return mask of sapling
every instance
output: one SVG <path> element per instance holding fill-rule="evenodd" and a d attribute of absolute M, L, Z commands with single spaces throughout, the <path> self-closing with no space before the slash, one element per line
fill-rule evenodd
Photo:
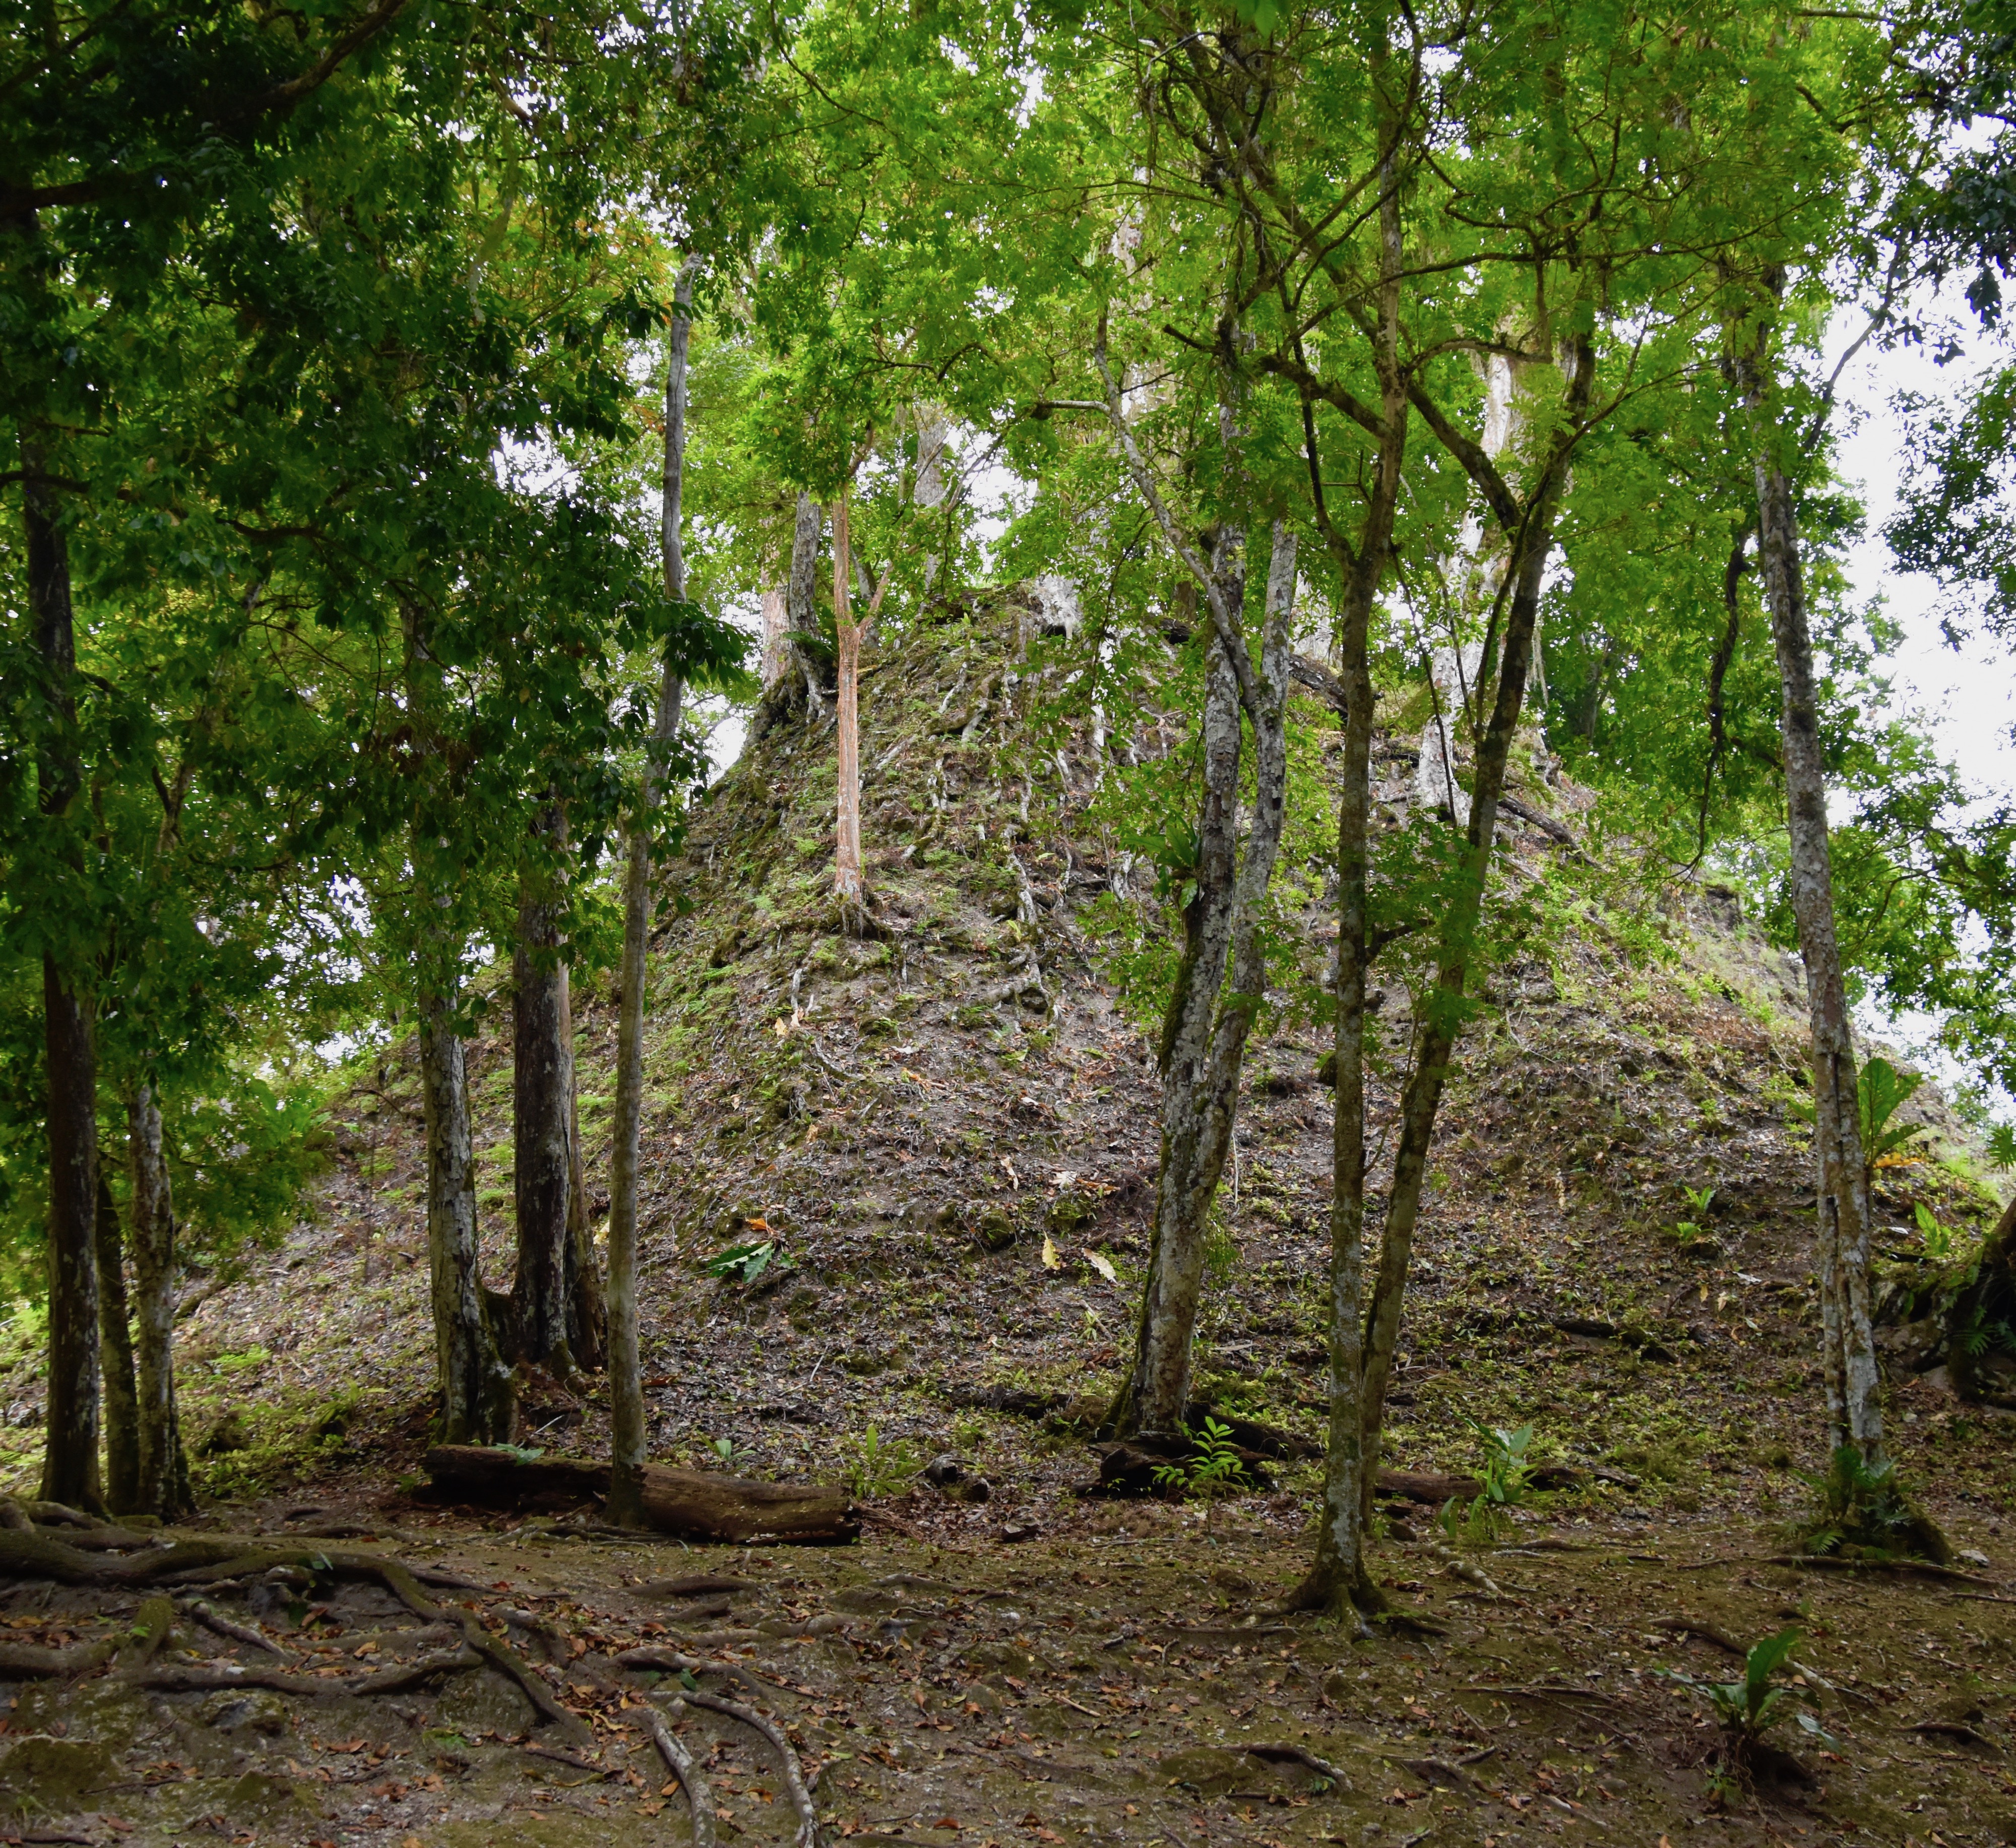
<path fill-rule="evenodd" d="M 1233 1441 L 1232 1428 L 1207 1414 L 1201 1431 L 1193 1434 L 1193 1452 L 1187 1461 L 1165 1464 L 1156 1468 L 1154 1478 L 1159 1485 L 1203 1501 L 1206 1531 L 1209 1531 L 1213 1504 L 1219 1497 L 1247 1486 L 1251 1480 Z"/>

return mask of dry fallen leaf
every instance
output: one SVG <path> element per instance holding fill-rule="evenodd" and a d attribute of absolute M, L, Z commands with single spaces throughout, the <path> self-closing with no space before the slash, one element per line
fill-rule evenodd
<path fill-rule="evenodd" d="M 1085 1254 L 1086 1259 L 1096 1271 L 1108 1281 L 1117 1284 L 1119 1281 L 1115 1269 L 1109 1259 L 1100 1252 L 1088 1250 Z"/>
<path fill-rule="evenodd" d="M 1046 1232 L 1042 1244 L 1041 1259 L 1044 1268 L 1054 1271 L 1062 1269 L 1062 1261 L 1051 1236 Z"/>

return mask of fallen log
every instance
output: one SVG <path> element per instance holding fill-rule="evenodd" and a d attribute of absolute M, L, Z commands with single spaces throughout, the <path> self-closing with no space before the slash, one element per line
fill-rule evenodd
<path fill-rule="evenodd" d="M 743 1544 L 760 1540 L 817 1544 L 852 1541 L 859 1533 L 859 1515 L 845 1492 L 836 1487 L 769 1483 L 647 1464 L 643 1466 L 643 1508 L 650 1528 L 689 1540 Z M 438 1490 L 484 1505 L 515 1507 L 545 1497 L 585 1499 L 607 1495 L 610 1465 L 589 1459 L 543 1455 L 531 1458 L 511 1450 L 465 1446 L 437 1446 L 427 1450 L 424 1464 Z"/>

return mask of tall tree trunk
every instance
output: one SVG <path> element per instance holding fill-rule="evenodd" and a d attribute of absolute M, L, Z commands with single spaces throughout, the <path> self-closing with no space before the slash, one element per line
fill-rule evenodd
<path fill-rule="evenodd" d="M 170 1179 L 164 1157 L 163 1122 L 157 1092 L 144 1080 L 133 1087 L 128 1101 L 132 1260 L 135 1276 L 139 1457 L 134 1510 L 169 1519 L 192 1511 L 194 1505 L 180 1433 L 172 1360 L 175 1300 L 175 1227 Z"/>
<path fill-rule="evenodd" d="M 1400 362 L 1399 314 L 1403 255 L 1396 163 L 1388 153 L 1381 177 L 1381 272 L 1375 360 L 1382 394 L 1377 463 L 1355 549 L 1332 523 L 1324 494 L 1313 403 L 1304 398 L 1305 448 L 1314 509 L 1345 589 L 1335 629 L 1336 658 L 1346 696 L 1338 823 L 1339 920 L 1330 1262 L 1327 1307 L 1330 1384 L 1323 1508 L 1312 1569 L 1293 1601 L 1359 1623 L 1357 1608 L 1381 1601 L 1365 1565 L 1362 1542 L 1367 1472 L 1364 1416 L 1363 1259 L 1366 1168 L 1365 1056 L 1366 986 L 1371 956 L 1368 911 L 1370 798 L 1370 757 L 1375 704 L 1368 657 L 1371 616 L 1390 557 L 1405 451 L 1409 409 Z M 1379 88 L 1380 143 L 1391 149 L 1396 139 L 1384 45 L 1374 63 Z"/>
<path fill-rule="evenodd" d="M 125 1284 L 122 1231 L 117 1209 L 102 1160 L 99 1165 L 95 1241 L 99 1290 L 99 1330 L 104 1418 L 105 1486 L 107 1505 L 113 1513 L 145 1512 L 139 1500 L 139 1453 L 134 1351 Z"/>
<path fill-rule="evenodd" d="M 575 1371 L 569 1336 L 569 1264 L 574 1160 L 572 1136 L 573 1068 L 566 966 L 560 960 L 553 881 L 544 868 L 530 865 L 522 870 L 513 971 L 513 1132 L 517 1265 L 512 1293 L 518 1360 L 539 1365 L 564 1379 Z M 557 846 L 564 824 L 557 811 L 548 811 L 538 827 L 545 845 Z"/>
<path fill-rule="evenodd" d="M 821 509 L 808 493 L 800 492 L 797 505 L 786 599 L 787 615 L 790 632 L 807 636 L 816 632 L 817 618 L 815 600 L 817 557 L 823 523 Z M 813 655 L 802 642 L 791 643 L 794 657 L 805 683 L 808 720 L 823 716 L 826 706 L 823 677 Z"/>
<path fill-rule="evenodd" d="M 1132 1368 L 1115 1410 L 1116 1430 L 1166 1435 L 1180 1429 L 1190 1396 L 1191 1363 L 1211 1212 L 1236 1131 L 1240 1078 L 1253 1019 L 1265 998 L 1265 964 L 1261 917 L 1285 819 L 1287 672 L 1296 576 L 1297 540 L 1288 528 L 1276 524 L 1265 600 L 1259 673 L 1246 694 L 1230 652 L 1247 646 L 1235 621 L 1245 600 L 1239 535 L 1222 534 L 1213 561 L 1216 592 L 1208 661 L 1204 728 L 1205 790 L 1195 899 L 1186 919 L 1186 956 L 1165 1027 L 1162 1151 L 1150 1266 Z M 1236 838 L 1242 704 L 1254 732 L 1255 804 L 1242 854 Z M 1231 992 L 1219 997 L 1227 961 L 1230 962 Z"/>
<path fill-rule="evenodd" d="M 1213 632 L 1206 636 L 1201 737 L 1202 786 L 1195 866 L 1187 870 L 1194 892 L 1183 913 L 1184 948 L 1164 1023 L 1158 1060 L 1162 1079 L 1161 1135 L 1150 1257 L 1132 1364 L 1110 1419 L 1116 1434 L 1179 1431 L 1188 1397 L 1190 1343 L 1204 1264 L 1208 1190 L 1198 1212 L 1204 1129 L 1200 1091 L 1210 1049 L 1211 1030 L 1230 946 L 1237 868 L 1236 813 L 1242 737 L 1237 684 L 1222 647 Z M 1226 548 L 1222 564 L 1238 570 L 1237 549 Z"/>
<path fill-rule="evenodd" d="M 1564 439 L 1541 472 L 1524 521 L 1501 519 L 1501 525 L 1516 534 L 1507 567 L 1510 585 L 1493 704 L 1476 754 L 1467 845 L 1450 894 L 1437 924 L 1436 980 L 1420 1008 L 1422 1026 L 1402 1097 L 1400 1126 L 1377 1277 L 1367 1318 L 1363 1391 L 1363 1462 L 1360 1511 L 1367 1521 L 1377 1475 L 1385 1394 L 1389 1384 L 1435 1120 L 1460 1028 L 1471 961 L 1494 846 L 1496 818 L 1523 705 L 1545 571 L 1566 469 L 1567 450 Z M 1589 405 L 1596 371 L 1593 344 L 1585 335 L 1573 340 L 1567 354 L 1573 366 L 1564 405 L 1565 431 L 1571 432 Z M 1502 507 L 1504 489 L 1489 459 L 1471 445 L 1458 454 L 1473 472 L 1488 472 Z"/>
<path fill-rule="evenodd" d="M 95 1248 L 98 1198 L 95 1059 L 91 1003 L 56 956 L 45 953 L 43 967 L 50 1178 L 48 1261 L 49 1342 L 42 1498 L 78 1508 L 101 1508 L 98 1454 L 99 1410 L 98 1301 Z M 41 810 L 50 818 L 63 816 L 81 790 L 82 766 L 69 733 L 75 729 L 75 642 L 67 540 L 45 481 L 40 449 L 24 439 L 21 445 L 28 596 L 34 636 L 54 708 L 53 737 L 38 765 Z"/>
<path fill-rule="evenodd" d="M 419 1043 L 427 1147 L 427 1227 L 441 1413 L 438 1428 L 440 1443 L 484 1444 L 510 1440 L 514 1417 L 511 1374 L 498 1350 L 481 1282 L 475 1194 L 475 1170 L 463 1043 L 455 1029 L 452 1000 L 437 994 L 422 996 L 419 1004 Z"/>
<path fill-rule="evenodd" d="M 1783 751 L 1787 790 L 1792 903 L 1807 979 L 1812 1050 L 1818 1213 L 1817 1253 L 1823 1314 L 1823 1367 L 1831 1451 L 1850 1444 L 1869 1463 L 1882 1460 L 1884 1434 L 1869 1298 L 1870 1209 L 1861 1140 L 1857 1070 L 1832 897 L 1825 776 L 1793 487 L 1773 447 L 1779 432 L 1765 425 L 1755 463 L 1759 511 L 1759 559 L 1781 679 Z M 1748 395 L 1754 413 L 1765 412 L 1769 399 L 1757 365 Z"/>
<path fill-rule="evenodd" d="M 608 1361 L 607 1300 L 588 1204 L 578 1104 L 579 1073 L 573 1054 L 576 1038 L 572 1023 L 570 982 L 563 986 L 563 1037 L 570 1054 L 568 1101 L 570 1168 L 567 1280 L 568 1344 L 578 1367 L 590 1372 L 605 1370 Z"/>
<path fill-rule="evenodd" d="M 646 1435 L 642 1388 L 636 1277 L 639 1144 L 643 1083 L 643 1055 L 644 993 L 650 929 L 650 817 L 659 796 L 657 770 L 647 764 L 640 793 L 639 812 L 628 839 L 608 1241 L 608 1319 L 612 1443 L 609 1516 L 618 1526 L 643 1526 L 643 1472 L 646 1458 Z M 689 260 L 677 280 L 668 353 L 661 501 L 661 542 L 667 596 L 683 601 L 686 588 L 681 526 L 688 360 L 693 265 Z M 684 684 L 669 647 L 663 665 L 652 741 L 655 751 L 668 750 L 677 733 Z M 794 549 L 792 586 L 797 588 L 798 560 Z M 805 502 L 801 496 L 798 525 L 805 525 Z"/>
<path fill-rule="evenodd" d="M 848 489 L 844 484 L 832 506 L 833 551 L 833 602 L 837 646 L 836 702 L 837 752 L 836 815 L 835 892 L 844 902 L 859 903 L 862 892 L 859 811 L 859 675 L 861 629 L 851 621 L 848 577 L 851 567 Z"/>

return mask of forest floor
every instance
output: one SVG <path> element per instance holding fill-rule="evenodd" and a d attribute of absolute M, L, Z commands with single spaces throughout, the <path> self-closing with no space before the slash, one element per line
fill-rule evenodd
<path fill-rule="evenodd" d="M 846 935 L 823 898 L 833 791 L 830 740 L 774 723 L 693 815 L 657 956 L 647 1097 L 644 1342 L 654 1457 L 750 1475 L 845 1483 L 866 1511 L 864 1538 L 833 1549 L 720 1549 L 596 1536 L 594 1509 L 509 1518 L 430 1504 L 421 1461 L 431 1410 L 417 1086 L 409 1045 L 361 1055 L 333 1102 L 317 1208 L 283 1240 L 201 1277 L 185 1305 L 178 1364 L 207 1529 L 283 1534 L 308 1558 L 350 1533 L 423 1565 L 535 1660 L 596 1742 L 558 1745 L 517 1688 L 489 1670 L 459 1670 L 386 1695 L 147 1688 L 119 1672 L 15 1681 L 0 1771 L 0 1833 L 29 1840 L 490 1843 L 689 1840 L 686 1810 L 635 1723 L 646 1683 L 614 1658 L 636 1643 L 668 1643 L 736 1672 L 703 1682 L 788 1720 L 835 1839 L 955 1844 L 1619 1842 L 1863 1840 L 1931 1847 L 2016 1841 L 2016 1420 L 1946 1392 L 1924 1301 L 1951 1262 L 1915 1226 L 1923 1205 L 1962 1252 L 1996 1209 L 1962 1124 L 1928 1089 L 1928 1159 L 1885 1172 L 1879 1245 L 1888 1416 L 1902 1475 L 1968 1559 L 1954 1579 L 1784 1564 L 1820 1465 L 1809 1155 L 1795 1111 L 1802 1054 L 1797 975 L 1719 888 L 1671 888 L 1634 913 L 1582 884 L 1579 848 L 1514 816 L 1505 858 L 1535 921 L 1497 963 L 1453 1073 L 1418 1243 L 1384 1461 L 1411 1472 L 1474 1472 L 1483 1427 L 1532 1427 L 1532 1455 L 1560 1473 L 1496 1535 L 1445 1533 L 1431 1508 L 1387 1503 L 1374 1565 L 1397 1606 L 1438 1630 L 1365 1641 L 1273 1608 L 1307 1563 L 1319 1472 L 1330 1113 L 1314 1034 L 1287 986 L 1255 1046 L 1198 1347 L 1199 1398 L 1288 1440 L 1251 1491 L 1215 1505 L 1102 1498 L 1087 1414 L 1109 1394 L 1143 1264 L 1159 1094 L 1136 974 L 1158 949 L 1143 870 L 1113 848 L 1082 725 L 1039 737 L 1024 696 L 1060 670 L 980 619 L 884 662 L 863 704 L 875 928 Z M 352 1674 L 425 1641 L 383 1589 L 321 1578 L 302 1596 L 254 1580 L 232 1615 L 286 1656 L 183 1619 L 164 1662 L 217 1657 Z M 1794 1625 L 1831 1745 L 1784 1728 L 1807 1781 L 1719 1790 L 1703 1701 L 1659 1670 L 1731 1675 L 1737 1648 Z M 688 1709 L 678 1727 L 709 1753 L 727 1841 L 789 1840 L 791 1810 L 769 1749 L 740 1724 Z M 488 1277 L 510 1268 L 508 1024 L 471 1043 Z M 140 1596 L 28 1580 L 0 1595 L 14 1641 L 59 1645 L 131 1627 Z M 37 1331 L 19 1320 L 0 1345 L 0 1486 L 30 1487 L 41 1434 Z M 605 979 L 579 984 L 578 1054 L 588 1173 L 605 1173 L 613 1022 Z M 593 1456 L 607 1443 L 603 1395 L 529 1382 L 524 1444 Z M 1276 884 L 1309 984 L 1323 974 L 1321 877 L 1291 852 Z M 1382 1151 L 1409 1028 L 1405 985 L 1388 979 L 1372 1108 Z M 1536 770 L 1518 786 L 1528 808 L 1579 824 L 1589 794 Z M 1406 820 L 1402 714 L 1381 747 L 1390 823 Z M 693 1573 L 749 1582 L 698 1601 L 648 1588 Z M 758 1274 L 715 1275 L 725 1247 L 766 1245 Z M 1329 732 L 1308 713 L 1297 761 L 1319 774 Z"/>

